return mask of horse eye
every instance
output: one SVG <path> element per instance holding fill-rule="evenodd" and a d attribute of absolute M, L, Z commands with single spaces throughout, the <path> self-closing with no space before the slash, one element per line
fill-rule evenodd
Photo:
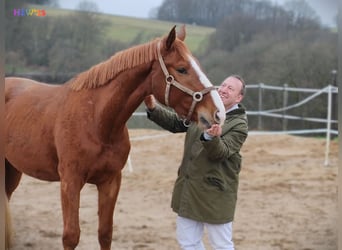
<path fill-rule="evenodd" d="M 177 71 L 178 72 L 182 74 L 187 74 L 187 70 L 184 68 L 178 68 Z"/>

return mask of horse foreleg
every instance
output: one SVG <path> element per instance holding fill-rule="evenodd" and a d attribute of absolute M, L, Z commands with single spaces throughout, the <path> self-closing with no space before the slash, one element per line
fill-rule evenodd
<path fill-rule="evenodd" d="M 8 201 L 7 197 L 3 197 L 5 198 L 5 249 L 10 249 L 10 248 L 12 244 L 12 230 L 11 219 L 10 214 Z"/>
<path fill-rule="evenodd" d="M 64 230 L 63 231 L 63 242 L 64 250 L 71 250 L 75 249 L 79 242 L 80 235 L 79 216 L 80 192 L 84 184 L 81 181 L 69 178 L 61 178 L 61 198 L 63 217 Z"/>
<path fill-rule="evenodd" d="M 120 189 L 121 181 L 121 172 L 119 172 L 109 180 L 105 182 L 98 185 L 97 186 L 99 194 L 98 207 L 99 222 L 98 237 L 99 242 L 102 250 L 109 250 L 111 247 L 113 227 L 113 216 L 115 205 L 118 195 Z"/>
<path fill-rule="evenodd" d="M 23 174 L 13 167 L 7 159 L 5 159 L 5 185 L 6 197 L 4 197 L 5 201 L 5 249 L 10 249 L 10 248 L 12 244 L 12 229 L 11 218 L 8 201 L 11 197 L 12 194 L 17 187 L 20 181 L 22 175 Z"/>

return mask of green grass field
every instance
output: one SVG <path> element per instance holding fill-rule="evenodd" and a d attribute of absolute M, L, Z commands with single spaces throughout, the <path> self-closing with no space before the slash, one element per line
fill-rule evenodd
<path fill-rule="evenodd" d="M 110 38 L 126 43 L 132 42 L 137 35 L 141 36 L 142 41 L 146 42 L 160 36 L 165 35 L 169 32 L 174 25 L 180 26 L 182 24 L 149 19 L 145 19 L 122 16 L 103 14 L 98 14 L 100 18 L 106 22 L 105 32 Z M 187 35 L 185 41 L 190 50 L 194 53 L 198 52 L 201 44 L 206 42 L 209 35 L 215 31 L 215 28 L 191 25 L 187 25 L 186 28 Z M 75 12 L 76 11 L 52 8 L 45 8 L 47 16 L 56 16 L 67 15 Z"/>

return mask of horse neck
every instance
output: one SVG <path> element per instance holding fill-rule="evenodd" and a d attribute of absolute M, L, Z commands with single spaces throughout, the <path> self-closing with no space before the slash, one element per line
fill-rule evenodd
<path fill-rule="evenodd" d="M 110 140 L 120 131 L 126 127 L 126 123 L 133 113 L 143 101 L 144 97 L 151 93 L 151 78 L 150 73 L 152 69 L 152 63 L 147 63 L 125 71 L 120 74 L 107 85 L 103 87 L 99 94 L 99 98 L 102 103 L 98 113 L 99 117 L 99 131 L 103 139 Z"/>

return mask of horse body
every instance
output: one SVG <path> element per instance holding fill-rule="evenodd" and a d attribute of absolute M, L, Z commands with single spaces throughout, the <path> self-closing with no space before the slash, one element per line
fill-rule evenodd
<path fill-rule="evenodd" d="M 72 158 L 82 166 L 82 171 L 87 173 L 84 182 L 98 183 L 96 173 L 105 170 L 107 166 L 116 171 L 121 170 L 125 163 L 129 152 L 129 146 L 128 133 L 125 124 L 131 114 L 143 100 L 145 91 L 136 86 L 128 87 L 129 84 L 136 85 L 142 80 L 132 78 L 131 82 L 126 82 L 125 88 L 134 91 L 119 91 L 124 88 L 119 84 L 111 83 L 101 88 L 74 92 L 66 85 L 57 86 L 39 83 L 31 80 L 19 78 L 6 78 L 7 108 L 13 112 L 7 112 L 6 123 L 8 133 L 6 142 L 7 150 L 6 156 L 18 170 L 36 178 L 49 181 L 59 181 L 58 164 L 64 158 Z M 25 157 L 16 157 L 19 155 L 25 155 Z M 139 94 L 134 94 L 135 89 Z"/>
<path fill-rule="evenodd" d="M 7 78 L 5 88 L 6 109 L 12 112 L 6 112 L 5 116 L 6 146 L 6 159 L 11 161 L 19 171 L 40 179 L 52 181 L 59 180 L 57 169 L 57 157 L 53 135 L 54 131 L 50 124 L 55 124 L 56 116 L 52 111 L 57 110 L 58 102 L 48 102 L 55 97 L 51 94 L 56 94 L 56 98 L 60 98 L 64 96 L 58 94 L 59 88 L 38 83 L 32 80 L 16 78 Z M 29 124 L 34 124 L 34 126 L 29 126 Z"/>
<path fill-rule="evenodd" d="M 57 86 L 39 83 L 28 79 L 18 78 L 6 78 L 5 83 L 6 181 L 6 193 L 9 198 L 17 186 L 23 173 L 42 180 L 61 182 L 61 196 L 64 228 L 63 235 L 64 249 L 75 249 L 80 238 L 79 213 L 80 192 L 85 183 L 96 184 L 99 194 L 98 203 L 99 227 L 98 236 L 101 249 L 110 249 L 112 236 L 113 213 L 121 182 L 121 171 L 125 164 L 130 150 L 130 144 L 126 122 L 147 95 L 152 94 L 162 103 L 168 102 L 180 115 L 184 115 L 194 103 L 191 96 L 187 96 L 177 88 L 172 88 L 166 97 L 165 77 L 158 62 L 156 40 L 146 46 L 135 48 L 133 55 L 137 63 L 130 65 L 127 58 L 129 53 L 125 52 L 82 73 L 65 84 Z M 179 82 L 188 84 L 187 88 L 193 88 L 197 95 L 204 85 L 196 84 L 204 75 L 192 68 L 193 62 L 188 61 L 185 53 L 177 50 L 177 44 L 182 42 L 175 38 L 174 28 L 163 41 L 165 63 L 170 71 L 179 78 Z M 198 102 L 196 109 L 188 113 L 192 120 L 206 121 L 205 125 L 222 121 L 223 104 L 218 101 L 219 97 L 216 90 L 209 89 L 204 94 L 211 92 Z M 142 49 L 150 51 L 148 55 L 141 53 Z"/>

